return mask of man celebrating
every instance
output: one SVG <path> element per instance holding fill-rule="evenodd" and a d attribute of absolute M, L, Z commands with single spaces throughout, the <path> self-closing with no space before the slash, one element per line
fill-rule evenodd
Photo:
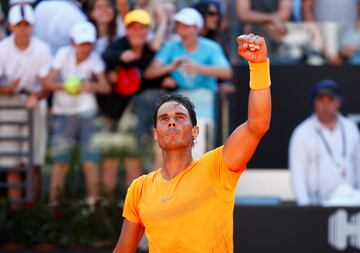
<path fill-rule="evenodd" d="M 114 252 L 119 253 L 135 252 L 139 241 L 145 230 L 149 243 L 150 252 L 233 252 L 233 221 L 234 193 L 237 182 L 261 139 L 269 128 L 271 109 L 269 62 L 267 58 L 267 49 L 263 38 L 251 34 L 239 36 L 237 40 L 239 44 L 238 50 L 239 54 L 250 63 L 250 94 L 249 99 L 248 120 L 234 131 L 224 145 L 207 153 L 198 160 L 193 160 L 191 153 L 194 139 L 198 136 L 199 130 L 193 104 L 187 98 L 180 95 L 168 95 L 161 98 L 154 112 L 154 137 L 157 141 L 162 151 L 163 159 L 163 167 L 158 170 L 134 180 L 127 193 L 123 214 L 124 220 L 120 237 Z"/>

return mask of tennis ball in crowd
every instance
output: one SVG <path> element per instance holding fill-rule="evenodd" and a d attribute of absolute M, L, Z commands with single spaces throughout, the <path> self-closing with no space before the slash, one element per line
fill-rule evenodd
<path fill-rule="evenodd" d="M 79 94 L 79 87 L 81 86 L 82 82 L 82 80 L 78 77 L 70 77 L 66 79 L 64 83 L 66 92 L 67 92 L 72 95 L 76 95 Z"/>

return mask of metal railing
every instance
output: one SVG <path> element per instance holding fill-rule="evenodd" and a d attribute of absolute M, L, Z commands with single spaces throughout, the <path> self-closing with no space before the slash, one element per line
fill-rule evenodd
<path fill-rule="evenodd" d="M 26 111 L 27 120 L 23 121 L 9 120 L 0 120 L 0 126 L 6 126 L 22 127 L 27 128 L 27 136 L 20 135 L 16 136 L 7 136 L 0 134 L 0 142 L 17 142 L 21 147 L 21 144 L 28 143 L 28 151 L 24 152 L 23 151 L 7 152 L 0 150 L 0 158 L 4 158 L 8 157 L 15 158 L 19 158 L 19 166 L 4 166 L 0 165 L 0 173 L 17 172 L 21 173 L 25 173 L 26 177 L 24 181 L 17 183 L 0 182 L 0 189 L 3 188 L 8 189 L 12 188 L 16 188 L 25 189 L 25 195 L 18 198 L 10 198 L 9 201 L 16 203 L 27 203 L 32 202 L 34 198 L 33 185 L 33 145 L 34 141 L 33 116 L 33 110 L 29 110 L 25 108 L 21 105 L 0 105 L 0 114 L 2 110 L 18 110 Z M 27 158 L 26 164 L 20 167 L 20 162 L 22 158 Z"/>

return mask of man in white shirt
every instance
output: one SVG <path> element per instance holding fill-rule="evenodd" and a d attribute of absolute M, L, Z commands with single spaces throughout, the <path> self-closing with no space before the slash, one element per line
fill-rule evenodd
<path fill-rule="evenodd" d="M 360 185 L 360 142 L 359 131 L 355 124 L 339 113 L 342 100 L 341 91 L 337 83 L 332 80 L 323 80 L 316 85 L 311 95 L 311 101 L 314 107 L 314 114 L 309 117 L 296 127 L 291 137 L 289 149 L 289 167 L 291 171 L 294 191 L 298 205 L 320 205 L 325 203 L 338 188 L 345 185 L 359 189 Z"/>
<path fill-rule="evenodd" d="M 35 35 L 45 42 L 49 44 L 50 47 L 53 54 L 55 54 L 59 48 L 63 46 L 70 45 L 71 39 L 71 35 L 70 33 L 72 26 L 79 22 L 86 21 L 87 19 L 86 15 L 82 12 L 80 3 L 75 0 L 50 0 L 48 1 L 43 1 L 38 4 L 35 9 L 35 15 L 37 22 L 34 28 Z"/>
<path fill-rule="evenodd" d="M 31 5 L 15 5 L 9 10 L 8 21 L 10 30 L 12 34 L 0 42 L 0 75 L 1 79 L 0 88 L 0 105 L 4 106 L 13 105 L 17 105 L 24 106 L 24 111 L 5 110 L 5 109 L 0 110 L 0 121 L 25 121 L 27 117 L 25 109 L 34 109 L 34 119 L 33 117 L 34 131 L 34 163 L 39 166 L 43 164 L 46 141 L 46 100 L 39 100 L 48 94 L 43 88 L 44 83 L 50 67 L 51 59 L 51 52 L 47 45 L 32 35 L 32 29 L 35 21 L 33 11 Z M 27 132 L 27 128 L 21 125 L 4 125 L 0 126 L 0 136 L 18 136 Z M 24 151 L 28 149 L 27 145 L 21 145 L 13 141 L 11 142 L 0 142 L 0 148 L 1 152 L 13 152 Z M 11 167 L 18 167 L 21 162 L 28 162 L 15 157 L 0 157 L 0 166 Z M 11 172 L 8 175 L 8 182 L 16 183 L 20 181 L 19 173 Z M 9 192 L 9 198 L 16 198 L 20 197 L 21 193 L 20 189 L 11 189 Z"/>

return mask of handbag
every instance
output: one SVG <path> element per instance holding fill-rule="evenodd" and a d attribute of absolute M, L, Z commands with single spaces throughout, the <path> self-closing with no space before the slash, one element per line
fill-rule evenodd
<path fill-rule="evenodd" d="M 120 67 L 117 71 L 117 81 L 115 85 L 115 92 L 123 96 L 130 96 L 137 92 L 140 88 L 141 84 L 141 77 L 140 72 L 137 67 L 133 66 L 128 68 Z"/>

